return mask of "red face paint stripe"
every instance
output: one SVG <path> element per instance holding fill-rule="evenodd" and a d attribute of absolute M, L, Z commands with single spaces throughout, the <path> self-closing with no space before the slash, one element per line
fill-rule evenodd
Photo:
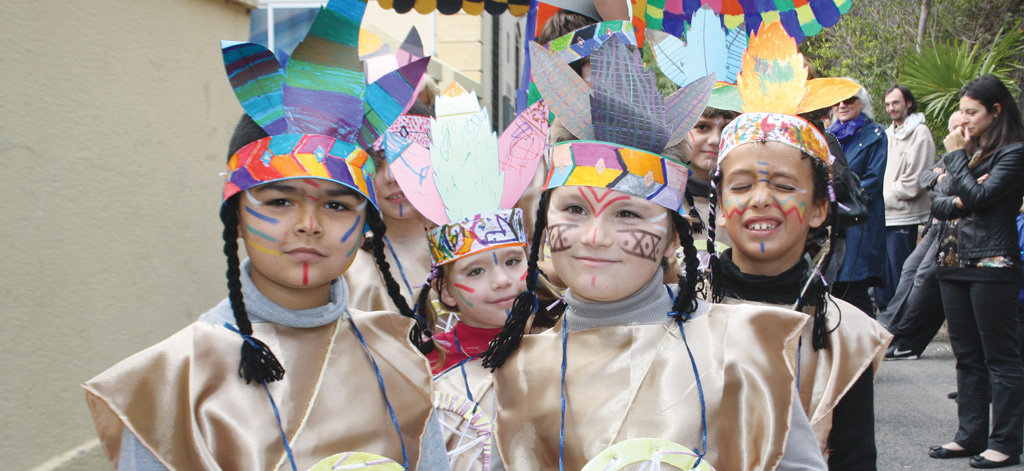
<path fill-rule="evenodd" d="M 529 272 L 527 270 L 526 273 L 525 271 L 521 277 L 520 276 L 520 281 L 524 281 L 526 278 Z"/>
<path fill-rule="evenodd" d="M 315 187 L 313 188 L 318 188 L 321 186 L 312 180 L 308 179 L 303 179 L 304 182 L 309 185 Z"/>
<path fill-rule="evenodd" d="M 630 197 L 625 195 L 613 198 L 604 203 L 600 208 L 596 208 L 594 204 L 586 194 L 582 188 L 587 188 L 595 198 L 596 203 L 600 204 L 607 196 L 615 191 L 613 190 L 606 190 L 604 194 L 598 197 L 596 190 L 592 187 L 577 187 L 581 194 L 587 202 L 595 216 L 599 216 L 614 202 L 622 200 L 628 200 Z"/>
<path fill-rule="evenodd" d="M 309 279 L 308 272 L 308 262 L 304 262 L 303 265 L 303 284 L 304 286 L 308 285 L 308 277 Z"/>
<path fill-rule="evenodd" d="M 313 229 L 313 217 L 311 216 L 309 216 L 309 229 L 312 233 Z"/>
<path fill-rule="evenodd" d="M 473 293 L 476 291 L 475 290 L 471 288 L 457 283 L 453 283 L 454 286 L 465 291 L 469 293 Z"/>
<path fill-rule="evenodd" d="M 311 195 L 305 195 L 307 196 L 305 197 L 314 202 L 318 202 L 320 201 L 319 198 L 317 198 Z"/>

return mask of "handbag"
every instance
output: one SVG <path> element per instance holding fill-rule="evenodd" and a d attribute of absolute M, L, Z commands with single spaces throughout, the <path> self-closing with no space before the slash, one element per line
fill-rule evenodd
<path fill-rule="evenodd" d="M 836 213 L 836 224 L 841 228 L 846 228 L 862 224 L 867 221 L 869 199 L 865 194 L 861 186 L 860 179 L 854 172 L 850 171 L 847 159 L 838 140 L 831 133 L 826 133 L 826 139 L 829 145 L 829 149 L 834 158 L 832 169 L 833 176 L 832 183 L 838 209 Z"/>

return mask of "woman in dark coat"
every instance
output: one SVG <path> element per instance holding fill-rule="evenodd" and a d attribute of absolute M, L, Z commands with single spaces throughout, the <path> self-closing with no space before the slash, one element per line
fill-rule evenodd
<path fill-rule="evenodd" d="M 884 128 L 871 119 L 871 97 L 862 87 L 854 96 L 832 107 L 837 119 L 827 130 L 839 140 L 849 164 L 849 169 L 859 177 L 864 194 L 868 201 L 869 214 L 865 224 L 847 228 L 845 252 L 837 277 L 832 289 L 832 294 L 852 304 L 871 316 L 875 317 L 873 304 L 867 289 L 880 285 L 886 256 L 885 239 L 885 216 L 882 189 L 887 156 L 887 140 Z"/>
<path fill-rule="evenodd" d="M 948 324 L 951 345 L 956 359 L 959 428 L 952 442 L 932 448 L 929 453 L 934 458 L 972 457 L 969 464 L 976 468 L 994 468 L 1019 464 L 1022 451 L 1022 429 L 1024 425 L 1024 374 L 1017 331 L 1017 297 L 1023 280 L 1017 234 L 1016 219 L 1024 194 L 1024 124 L 1017 106 L 1005 85 L 995 77 L 986 75 L 966 85 L 960 92 L 960 109 L 964 114 L 962 125 L 945 139 L 944 143 L 951 152 L 944 157 L 950 178 L 948 195 L 932 200 L 933 216 L 945 221 L 939 239 L 937 274 Z"/>

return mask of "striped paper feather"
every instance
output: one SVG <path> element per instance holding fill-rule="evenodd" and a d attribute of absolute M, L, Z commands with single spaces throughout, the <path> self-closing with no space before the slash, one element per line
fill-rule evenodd
<path fill-rule="evenodd" d="M 284 73 L 277 59 L 269 50 L 258 44 L 222 41 L 222 53 L 228 77 L 235 94 L 246 113 L 271 136 L 288 132 L 282 104 L 282 85 L 284 81 Z"/>

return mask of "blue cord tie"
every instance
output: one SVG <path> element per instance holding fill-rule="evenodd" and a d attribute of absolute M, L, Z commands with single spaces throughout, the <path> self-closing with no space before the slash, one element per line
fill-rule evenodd
<path fill-rule="evenodd" d="M 461 371 L 465 387 L 468 400 L 473 403 L 473 413 L 476 413 L 479 408 L 479 406 L 473 397 L 468 383 L 468 379 L 464 365 L 468 360 L 463 359 L 463 352 L 458 337 L 456 328 L 452 330 L 452 331 L 460 361 L 459 361 L 458 365 Z"/>
<path fill-rule="evenodd" d="M 388 238 L 385 234 L 383 237 L 385 244 L 388 248 L 394 260 L 396 265 L 398 266 L 401 277 L 407 289 L 411 296 L 415 297 L 416 295 L 408 281 L 402 265 Z"/>
<path fill-rule="evenodd" d="M 369 358 L 374 369 L 392 421 L 399 438 L 400 442 L 403 459 L 403 469 L 409 469 L 409 463 L 405 444 L 395 412 L 388 398 L 384 381 L 380 370 L 365 341 L 347 308 L 346 309 L 346 314 L 354 331 L 364 350 Z"/>
<path fill-rule="evenodd" d="M 260 382 L 266 393 L 272 407 L 278 426 L 286 453 L 293 471 L 297 471 L 292 451 L 281 421 L 279 410 L 269 390 L 269 388 L 265 382 Z M 236 333 L 242 337 L 244 341 L 248 343 L 255 348 L 258 348 L 249 335 L 243 334 L 234 326 L 225 321 L 224 326 L 231 331 Z"/>

